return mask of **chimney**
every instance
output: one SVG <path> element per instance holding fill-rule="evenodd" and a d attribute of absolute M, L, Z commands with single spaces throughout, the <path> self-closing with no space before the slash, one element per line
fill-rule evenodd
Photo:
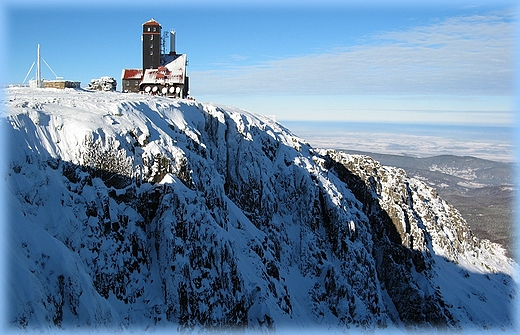
<path fill-rule="evenodd" d="M 174 54 L 176 53 L 175 46 L 175 32 L 176 31 L 172 30 L 170 32 L 170 54 Z"/>

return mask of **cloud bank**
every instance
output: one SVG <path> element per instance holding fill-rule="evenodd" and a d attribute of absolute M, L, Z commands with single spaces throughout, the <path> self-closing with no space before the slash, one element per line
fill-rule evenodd
<path fill-rule="evenodd" d="M 429 157 L 437 155 L 447 155 L 470 156 L 497 161 L 511 162 L 515 161 L 514 127 L 502 127 L 498 128 L 486 126 L 482 127 L 452 126 L 445 127 L 437 125 L 406 125 L 384 124 L 339 122 L 287 122 L 283 124 L 315 147 L 349 150 L 355 150 L 385 154 L 406 155 L 412 155 L 418 157 Z"/>
<path fill-rule="evenodd" d="M 335 50 L 323 53 L 270 61 L 255 65 L 229 67 L 206 71 L 190 71 L 192 86 L 198 95 L 232 94 L 237 95 L 260 94 L 326 94 L 333 95 L 366 94 L 385 94 L 491 95 L 513 95 L 515 30 L 514 12 L 504 12 L 448 18 L 409 30 L 388 32 L 370 37 L 365 44 Z"/>

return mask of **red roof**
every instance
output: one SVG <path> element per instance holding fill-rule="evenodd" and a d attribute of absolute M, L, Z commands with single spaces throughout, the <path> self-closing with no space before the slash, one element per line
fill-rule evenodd
<path fill-rule="evenodd" d="M 151 25 L 162 26 L 159 23 L 152 18 L 152 19 L 142 24 L 144 25 L 142 26 L 147 25 Z"/>
<path fill-rule="evenodd" d="M 143 76 L 143 70 L 141 69 L 123 69 L 122 78 L 124 80 L 131 80 L 129 79 L 137 80 L 141 80 Z"/>

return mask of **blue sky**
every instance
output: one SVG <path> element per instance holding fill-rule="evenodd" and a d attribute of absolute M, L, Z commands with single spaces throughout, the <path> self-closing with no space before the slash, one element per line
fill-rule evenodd
<path fill-rule="evenodd" d="M 7 1 L 3 3 L 4 44 L 3 83 L 21 83 L 36 57 L 36 44 L 41 44 L 42 56 L 58 76 L 80 81 L 85 87 L 91 79 L 106 75 L 112 76 L 120 82 L 121 69 L 141 67 L 141 24 L 153 17 L 162 24 L 163 30 L 176 29 L 177 52 L 188 54 L 191 95 L 198 100 L 237 106 L 254 112 L 276 116 L 277 120 L 308 120 L 476 124 L 511 125 L 514 121 L 515 99 L 515 52 L 518 29 L 516 25 L 517 5 L 512 1 L 482 2 L 427 2 L 421 5 L 405 2 L 389 5 L 379 2 L 346 2 L 323 1 L 318 5 L 307 2 L 250 2 L 246 5 L 240 3 L 193 1 L 188 5 L 182 2 L 158 2 L 158 10 L 139 2 L 113 2 L 109 6 L 98 0 L 71 5 L 63 1 L 48 1 L 45 6 L 29 0 Z M 55 74 L 43 67 L 43 78 L 53 79 Z"/>

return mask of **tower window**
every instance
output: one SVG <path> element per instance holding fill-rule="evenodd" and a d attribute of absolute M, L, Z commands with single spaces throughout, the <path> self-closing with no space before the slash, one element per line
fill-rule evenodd
<path fill-rule="evenodd" d="M 153 51 L 150 51 L 150 55 L 153 55 Z"/>
<path fill-rule="evenodd" d="M 147 31 L 150 31 L 150 27 L 147 27 Z"/>
<path fill-rule="evenodd" d="M 154 35 L 150 35 L 150 40 L 153 40 L 154 39 Z"/>

